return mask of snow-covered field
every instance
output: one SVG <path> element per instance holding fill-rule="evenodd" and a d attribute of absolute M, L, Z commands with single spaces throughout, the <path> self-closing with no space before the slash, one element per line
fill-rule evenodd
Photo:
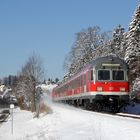
<path fill-rule="evenodd" d="M 140 120 L 137 120 L 129 118 L 118 117 L 97 113 L 75 108 L 67 105 L 59 104 L 55 104 L 49 103 L 53 111 L 53 113 L 46 115 L 41 114 L 40 118 L 39 119 L 35 118 L 33 118 L 33 114 L 31 112 L 23 111 L 22 111 L 18 109 L 14 109 L 14 127 L 13 134 L 11 134 L 11 118 L 9 118 L 9 121 L 4 123 L 0 125 L 0 140 L 139 140 L 140 138 Z"/>

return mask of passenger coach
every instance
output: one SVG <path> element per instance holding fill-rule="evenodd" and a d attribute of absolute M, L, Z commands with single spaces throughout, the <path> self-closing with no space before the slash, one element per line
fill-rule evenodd
<path fill-rule="evenodd" d="M 83 68 L 78 72 L 74 75 L 69 78 L 64 82 L 53 89 L 52 96 L 53 100 L 56 101 L 61 101 L 80 106 L 80 105 L 95 110 L 101 110 L 104 108 L 108 108 L 112 110 L 116 110 L 123 104 L 129 101 L 129 92 L 128 71 L 128 66 L 124 61 L 117 57 L 112 55 L 109 56 L 103 57 L 101 57 L 92 61 L 92 62 Z"/>

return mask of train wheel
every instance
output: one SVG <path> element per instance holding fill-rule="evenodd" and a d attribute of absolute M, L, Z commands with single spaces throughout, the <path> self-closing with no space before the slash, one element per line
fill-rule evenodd
<path fill-rule="evenodd" d="M 101 103 L 96 103 L 96 109 L 95 110 L 99 112 L 102 111 L 103 107 L 102 107 Z"/>
<path fill-rule="evenodd" d="M 116 106 L 115 106 L 111 108 L 112 113 L 118 113 L 119 111 L 118 107 Z"/>
<path fill-rule="evenodd" d="M 84 109 L 87 109 L 87 105 L 86 101 L 84 101 L 83 106 Z"/>
<path fill-rule="evenodd" d="M 88 110 L 88 106 L 89 102 L 88 100 L 84 100 L 83 103 L 83 105 L 84 109 Z"/>
<path fill-rule="evenodd" d="M 93 110 L 93 103 L 91 103 L 87 100 L 88 101 L 84 102 L 84 109 L 89 110 Z"/>
<path fill-rule="evenodd" d="M 77 107 L 80 107 L 80 100 L 77 100 Z"/>

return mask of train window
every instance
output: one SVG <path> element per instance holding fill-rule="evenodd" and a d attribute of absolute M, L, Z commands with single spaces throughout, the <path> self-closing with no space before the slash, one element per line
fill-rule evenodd
<path fill-rule="evenodd" d="M 84 76 L 84 85 L 86 85 L 86 73 Z"/>
<path fill-rule="evenodd" d="M 89 82 L 91 80 L 90 76 L 91 78 L 90 71 L 88 71 L 88 72 L 88 80 Z"/>
<path fill-rule="evenodd" d="M 93 71 L 91 70 L 89 71 L 88 72 L 88 81 L 92 81 L 93 75 Z"/>
<path fill-rule="evenodd" d="M 80 77 L 78 77 L 77 80 L 77 86 L 75 87 L 80 87 Z"/>
<path fill-rule="evenodd" d="M 80 86 L 82 86 L 83 85 L 82 80 L 82 74 L 80 77 Z"/>
<path fill-rule="evenodd" d="M 91 70 L 91 81 L 93 81 L 93 70 Z"/>
<path fill-rule="evenodd" d="M 73 79 L 70 83 L 70 88 L 73 89 L 74 87 L 74 81 Z"/>
<path fill-rule="evenodd" d="M 122 70 L 113 70 L 112 72 L 113 80 L 124 80 L 124 71 Z"/>
<path fill-rule="evenodd" d="M 110 71 L 108 70 L 98 70 L 98 80 L 110 80 Z"/>

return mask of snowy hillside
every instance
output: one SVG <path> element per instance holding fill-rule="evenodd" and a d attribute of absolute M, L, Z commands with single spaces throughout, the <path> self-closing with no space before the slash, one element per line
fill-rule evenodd
<path fill-rule="evenodd" d="M 75 108 L 67 105 L 59 104 L 54 104 L 50 102 L 47 101 L 51 107 L 53 111 L 53 113 L 44 116 L 43 114 L 41 115 L 39 119 L 33 118 L 33 114 L 31 112 L 23 111 L 16 109 L 14 111 L 14 127 L 13 136 L 11 133 L 11 118 L 9 118 L 9 121 L 4 123 L 0 125 L 0 140 L 122 140 L 139 140 L 140 136 L 139 129 L 140 131 L 140 120 L 138 120 L 127 118 L 118 117 L 107 115 L 103 115 L 99 113 L 96 113 L 80 109 Z"/>

